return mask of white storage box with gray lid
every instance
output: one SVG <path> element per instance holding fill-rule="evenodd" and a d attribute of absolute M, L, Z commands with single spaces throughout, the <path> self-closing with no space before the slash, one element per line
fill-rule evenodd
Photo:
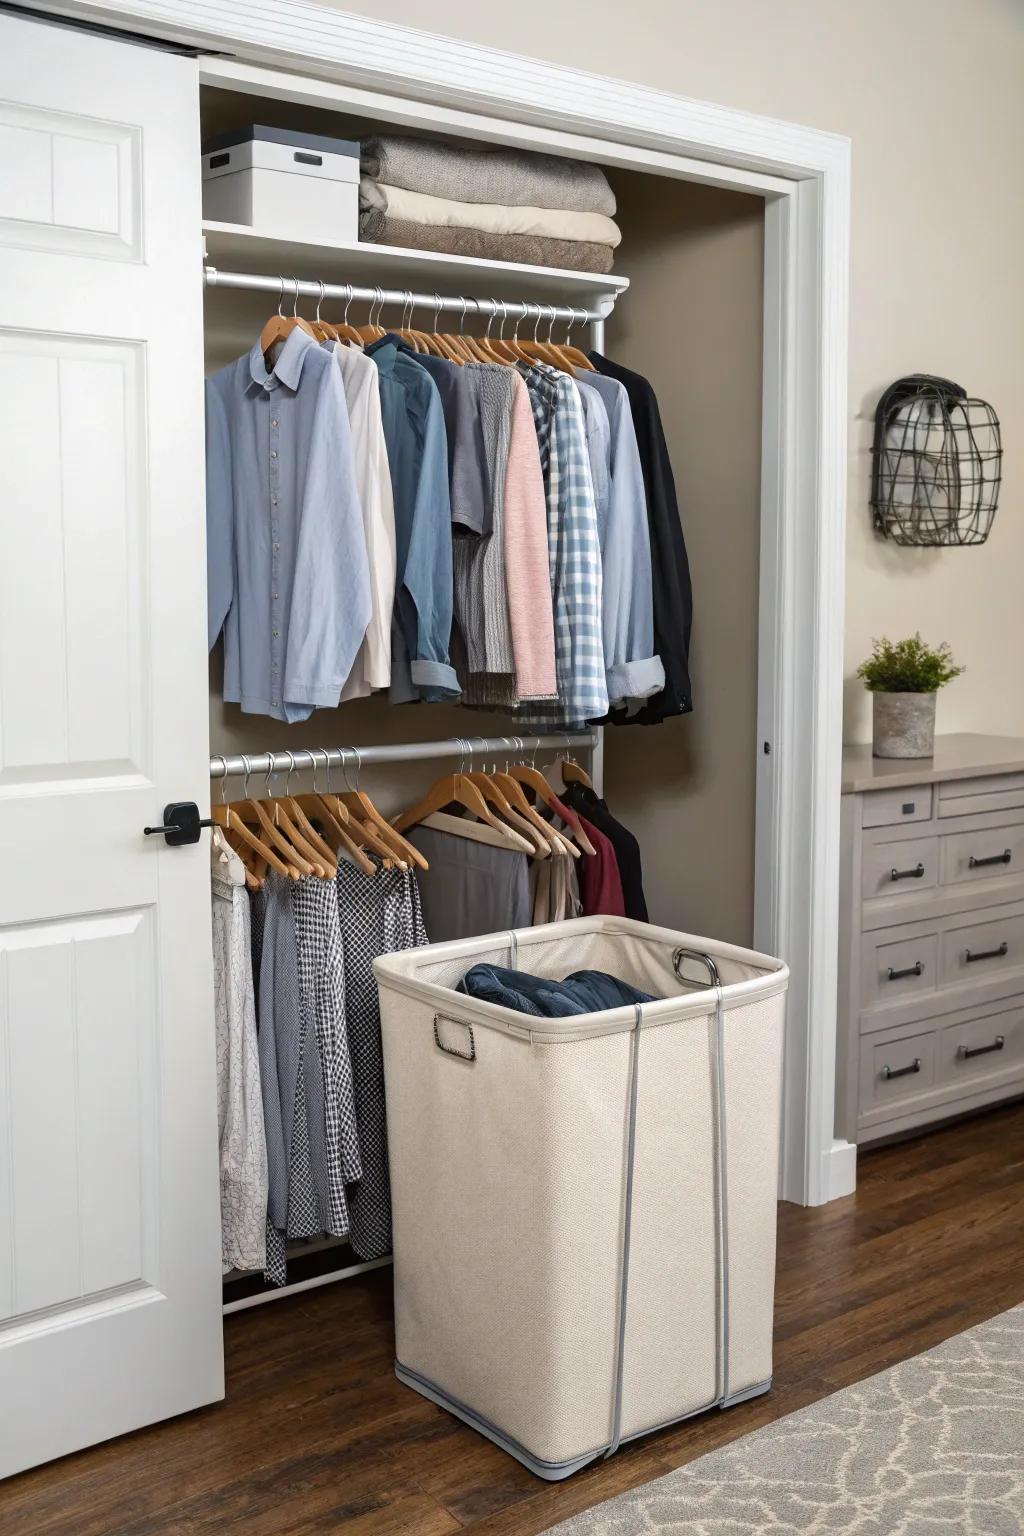
<path fill-rule="evenodd" d="M 401 1380 L 474 1426 L 546 1480 L 561 1479 L 627 1440 L 714 1406 L 724 1407 L 769 1389 L 771 1373 L 782 1045 L 787 966 L 768 956 L 618 917 L 595 917 L 399 952 L 374 961 L 381 1003 L 394 1224 L 396 1371 Z M 481 961 L 557 979 L 582 968 L 607 971 L 659 999 L 646 1005 L 564 1018 L 537 1018 L 455 992 L 467 969 Z"/>
<path fill-rule="evenodd" d="M 358 240 L 359 143 L 274 127 L 251 125 L 208 141 L 203 148 L 203 214 L 206 219 L 248 225 L 259 232 L 281 238 L 323 243 L 350 243 Z"/>

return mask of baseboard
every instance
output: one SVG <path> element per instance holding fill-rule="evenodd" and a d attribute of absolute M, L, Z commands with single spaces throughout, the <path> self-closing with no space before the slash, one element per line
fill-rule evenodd
<path fill-rule="evenodd" d="M 857 1145 L 852 1142 L 836 1139 L 828 1150 L 822 1154 L 820 1187 L 822 1204 L 850 1195 L 856 1191 Z"/>

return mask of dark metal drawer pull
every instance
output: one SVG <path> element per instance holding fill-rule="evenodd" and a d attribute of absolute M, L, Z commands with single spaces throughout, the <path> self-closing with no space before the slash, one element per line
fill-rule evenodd
<path fill-rule="evenodd" d="M 925 870 L 923 863 L 919 862 L 914 868 L 905 870 L 899 870 L 894 867 L 891 870 L 890 877 L 893 882 L 911 878 L 918 879 L 923 877 Z"/>
<path fill-rule="evenodd" d="M 903 969 L 897 970 L 891 967 L 888 968 L 887 974 L 889 981 L 894 981 L 906 978 L 912 976 L 919 976 L 923 974 L 924 968 L 923 962 L 917 961 L 913 966 Z"/>
<path fill-rule="evenodd" d="M 985 951 L 973 952 L 968 948 L 964 954 L 964 963 L 970 963 L 1003 957 L 1007 955 L 1009 947 L 1007 941 L 1003 941 L 996 948 Z"/>
<path fill-rule="evenodd" d="M 921 1059 L 916 1057 L 912 1063 L 902 1068 L 892 1069 L 887 1065 L 883 1065 L 881 1072 L 882 1079 L 889 1080 L 918 1073 L 921 1069 Z"/>
<path fill-rule="evenodd" d="M 1000 864 L 1009 865 L 1012 858 L 1012 850 L 1008 848 L 1000 854 L 978 858 L 973 855 L 969 856 L 969 868 L 976 868 L 996 865 Z"/>
<path fill-rule="evenodd" d="M 964 1045 L 958 1046 L 957 1055 L 959 1059 L 964 1060 L 1003 1050 L 1006 1038 L 1002 1035 L 996 1035 L 994 1041 L 987 1045 L 979 1047 L 969 1047 Z"/>

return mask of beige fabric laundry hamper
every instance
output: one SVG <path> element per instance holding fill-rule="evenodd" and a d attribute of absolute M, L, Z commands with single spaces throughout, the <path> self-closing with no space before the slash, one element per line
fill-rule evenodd
<path fill-rule="evenodd" d="M 714 1406 L 727 1406 L 768 1390 L 771 1371 L 782 1043 L 787 966 L 761 954 L 620 918 L 597 917 L 399 952 L 374 961 L 381 999 L 394 1223 L 396 1370 L 401 1380 L 470 1423 L 545 1479 L 561 1479 L 628 1439 Z M 559 979 L 581 968 L 607 971 L 660 999 L 652 1003 L 564 1019 L 537 1019 L 453 991 L 471 965 L 485 961 Z"/>

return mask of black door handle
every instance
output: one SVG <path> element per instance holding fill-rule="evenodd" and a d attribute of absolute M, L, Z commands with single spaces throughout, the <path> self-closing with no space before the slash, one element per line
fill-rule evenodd
<path fill-rule="evenodd" d="M 201 828 L 213 826 L 212 818 L 201 818 L 198 806 L 193 802 L 176 802 L 165 805 L 162 825 L 143 827 L 144 836 L 164 835 L 167 846 L 175 847 L 191 845 L 199 842 Z"/>

